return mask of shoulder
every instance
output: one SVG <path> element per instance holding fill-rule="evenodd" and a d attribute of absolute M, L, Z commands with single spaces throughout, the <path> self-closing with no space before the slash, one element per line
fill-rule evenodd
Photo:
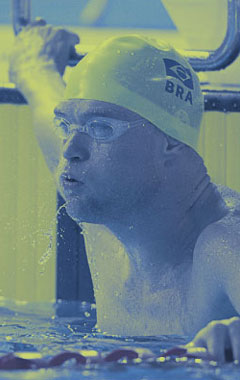
<path fill-rule="evenodd" d="M 230 245 L 234 243 L 234 241 L 239 242 L 240 236 L 240 193 L 237 192 L 225 186 L 217 185 L 217 188 L 225 203 L 228 211 L 226 215 L 221 219 L 216 222 L 209 224 L 202 232 L 199 237 L 197 241 L 196 248 L 205 250 L 210 247 L 215 250 L 219 250 L 223 243 L 225 244 L 227 243 Z"/>
<path fill-rule="evenodd" d="M 216 222 L 212 223 L 205 228 L 199 236 L 194 249 L 194 261 L 206 270 L 212 270 L 216 272 L 220 275 L 225 273 L 229 275 L 237 265 L 239 271 L 240 268 L 240 195 L 239 193 L 224 186 L 218 186 L 218 189 L 227 206 L 228 212 L 224 217 Z"/>
<path fill-rule="evenodd" d="M 232 313 L 232 306 L 240 313 L 240 295 L 239 291 L 240 283 L 240 199 L 240 194 L 225 187 L 220 187 L 219 191 L 227 206 L 228 212 L 222 219 L 208 225 L 199 236 L 195 245 L 193 256 L 192 277 L 192 283 L 194 299 L 198 299 L 202 307 L 206 314 L 211 313 L 211 319 L 217 319 Z M 207 302 L 208 308 L 204 309 Z"/>
<path fill-rule="evenodd" d="M 220 301 L 221 305 L 225 305 L 224 309 L 229 311 L 233 307 L 240 315 L 240 295 L 239 291 L 240 285 L 240 203 L 240 194 L 228 188 L 221 187 L 220 192 L 228 208 L 229 213 L 220 220 L 207 226 L 200 235 L 197 241 L 194 252 L 194 268 L 199 277 L 204 279 L 204 286 L 206 291 L 211 293 L 211 287 L 215 289 L 215 293 Z M 224 299 L 229 301 L 224 304 Z"/>

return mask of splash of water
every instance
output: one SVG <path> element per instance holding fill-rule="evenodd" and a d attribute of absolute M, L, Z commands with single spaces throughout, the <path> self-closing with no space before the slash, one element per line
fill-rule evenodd
<path fill-rule="evenodd" d="M 54 229 L 56 225 L 57 221 L 57 217 L 62 209 L 65 208 L 66 208 L 67 203 L 65 202 L 64 204 L 60 206 L 57 210 L 56 215 L 52 221 L 49 228 L 48 232 L 45 232 L 44 235 L 49 237 L 49 242 L 46 250 L 41 257 L 37 263 L 43 267 L 49 260 L 51 258 L 53 251 L 53 243 Z M 42 274 L 43 274 L 45 270 L 42 268 L 41 273 Z"/>

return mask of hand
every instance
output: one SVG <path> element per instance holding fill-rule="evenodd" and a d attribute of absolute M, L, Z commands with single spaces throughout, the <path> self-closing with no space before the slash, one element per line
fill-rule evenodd
<path fill-rule="evenodd" d="M 240 317 L 233 317 L 233 318 L 216 321 L 212 321 L 204 328 L 198 332 L 198 333 L 192 341 L 183 347 L 187 350 L 187 356 L 191 356 L 205 359 L 210 360 L 214 360 L 223 363 L 227 361 L 236 361 L 239 365 L 240 361 Z"/>
<path fill-rule="evenodd" d="M 14 45 L 9 57 L 9 80 L 17 85 L 21 82 L 22 78 L 27 76 L 29 70 L 33 72 L 42 68 L 46 69 L 57 70 L 62 77 L 68 61 L 70 53 L 76 44 L 80 42 L 78 35 L 67 31 L 67 30 L 46 25 L 45 21 L 41 19 L 37 19 L 26 27 L 16 36 Z"/>

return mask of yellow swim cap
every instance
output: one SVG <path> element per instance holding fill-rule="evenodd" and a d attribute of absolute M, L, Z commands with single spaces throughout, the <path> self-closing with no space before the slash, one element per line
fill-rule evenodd
<path fill-rule="evenodd" d="M 187 61 L 170 46 L 164 43 L 159 44 L 154 40 L 137 35 L 127 35 L 109 39 L 84 57 L 76 67 L 72 69 L 65 91 L 65 99 L 71 99 L 75 98 L 97 100 L 113 103 L 135 112 L 152 123 L 165 133 L 197 150 L 198 135 L 204 107 L 203 97 L 197 75 Z"/>

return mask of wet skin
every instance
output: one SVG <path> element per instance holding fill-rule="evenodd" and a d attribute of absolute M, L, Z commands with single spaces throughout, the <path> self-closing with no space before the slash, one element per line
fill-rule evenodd
<path fill-rule="evenodd" d="M 86 222 L 107 226 L 125 247 L 128 254 L 130 273 L 127 281 L 119 279 L 118 287 L 122 289 L 121 296 L 118 300 L 109 293 L 111 279 L 106 272 L 107 261 L 96 258 L 100 279 L 102 294 L 108 294 L 104 301 L 100 294 L 95 298 L 106 312 L 103 322 L 99 311 L 100 326 L 108 328 L 107 311 L 114 308 L 124 315 L 125 320 L 139 318 L 140 308 L 135 306 L 134 310 L 129 306 L 131 292 L 141 298 L 143 284 L 148 287 L 150 293 L 155 291 L 155 308 L 159 319 L 155 327 L 149 327 L 149 333 L 185 333 L 192 334 L 213 319 L 230 317 L 237 314 L 237 306 L 230 302 L 220 272 L 224 267 L 225 263 L 217 252 L 222 249 L 219 240 L 222 235 L 222 229 L 231 230 L 236 227 L 237 216 L 232 218 L 232 212 L 225 204 L 222 197 L 210 180 L 199 157 L 194 153 L 171 147 L 166 140 L 165 135 L 152 125 L 143 119 L 143 124 L 133 128 L 112 142 L 99 142 L 84 133 L 78 131 L 77 126 L 96 115 L 131 121 L 139 119 L 139 115 L 115 105 L 97 101 L 71 100 L 59 104 L 55 110 L 56 115 L 64 117 L 75 126 L 67 140 L 63 141 L 63 155 L 56 173 L 57 180 L 60 189 L 67 203 L 67 211 L 71 217 L 79 223 Z M 117 323 L 111 332 L 119 331 L 120 327 Z M 134 326 L 130 322 L 129 334 L 134 332 Z M 167 313 L 169 317 L 167 326 L 163 318 Z M 174 297 L 178 297 L 173 306 L 169 301 Z M 108 263 L 117 258 L 107 256 Z M 238 204 L 237 194 L 233 195 Z M 206 244 L 212 248 L 205 250 Z M 208 262 L 213 262 L 214 270 Z"/>
<path fill-rule="evenodd" d="M 115 105 L 94 101 L 71 101 L 60 104 L 55 110 L 56 115 L 65 117 L 71 123 L 76 124 L 76 128 L 68 139 L 63 142 L 63 156 L 56 173 L 61 190 L 68 203 L 68 212 L 79 221 L 95 223 L 105 223 L 111 217 L 125 213 L 140 204 L 147 195 L 153 197 L 158 188 L 160 179 L 156 168 L 152 165 L 160 145 L 156 143 L 154 149 L 149 149 L 152 142 L 152 137 L 154 126 L 145 128 L 141 125 L 131 129 L 114 141 L 110 142 L 100 142 L 81 132 L 78 132 L 77 125 L 85 122 L 95 115 L 108 117 L 131 122 L 139 119 L 139 115 Z M 66 175 L 80 182 L 80 184 L 66 184 L 63 180 Z M 141 143 L 142 149 L 135 149 Z M 142 124 L 146 124 L 144 118 Z M 154 133 L 160 134 L 158 130 Z"/>

